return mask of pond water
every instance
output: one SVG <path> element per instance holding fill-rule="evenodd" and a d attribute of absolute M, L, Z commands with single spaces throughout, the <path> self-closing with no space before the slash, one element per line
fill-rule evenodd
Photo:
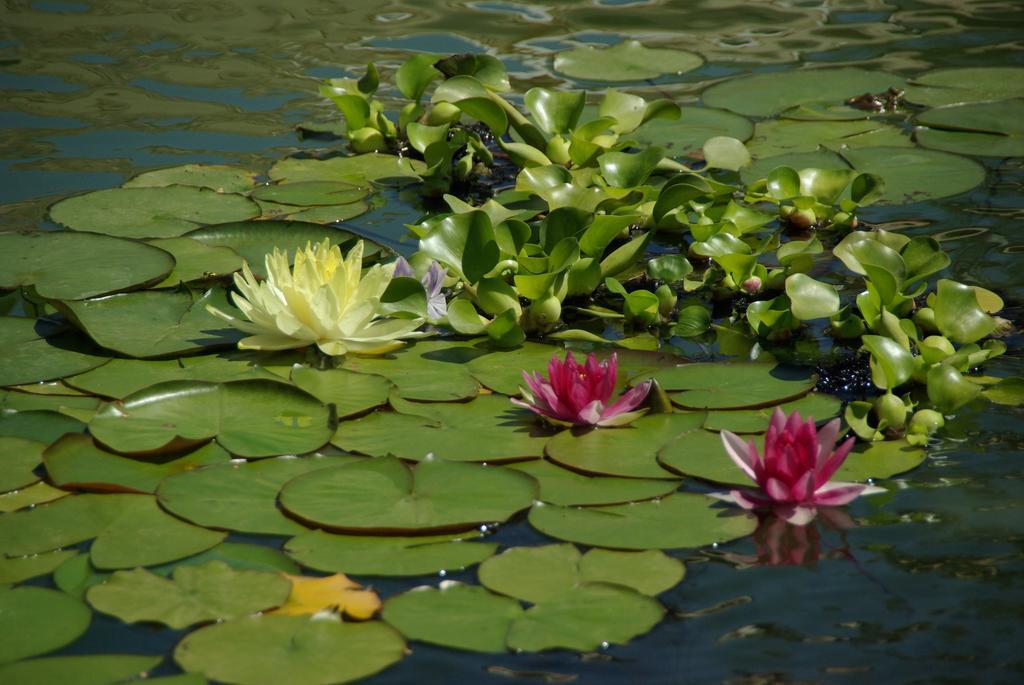
<path fill-rule="evenodd" d="M 629 85 L 637 93 L 692 105 L 710 83 L 737 74 L 781 72 L 806 64 L 855 65 L 909 75 L 937 67 L 1024 66 L 1024 9 L 1017 1 L 968 3 L 953 0 L 732 2 L 728 1 L 448 2 L 329 1 L 181 3 L 77 0 L 73 2 L 8 1 L 0 12 L 0 123 L 3 127 L 0 229 L 55 228 L 45 215 L 50 204 L 71 194 L 118 185 L 143 170 L 189 163 L 230 163 L 261 171 L 284 156 L 324 145 L 295 136 L 296 123 L 331 116 L 335 107 L 315 94 L 319 79 L 359 73 L 367 60 L 394 67 L 413 52 L 484 52 L 502 58 L 519 90 L 563 83 L 551 66 L 551 53 L 580 44 L 613 44 L 627 37 L 698 52 L 707 63 L 695 71 Z M 666 621 L 632 643 L 583 656 L 569 651 L 481 656 L 414 643 L 411 656 L 367 682 L 803 683 L 1012 683 L 1024 680 L 1024 480 L 1020 462 L 1024 441 L 1020 409 L 979 402 L 968 406 L 947 424 L 921 467 L 894 480 L 895 492 L 852 507 L 860 526 L 840 533 L 817 524 L 804 539 L 786 538 L 774 563 L 751 537 L 713 549 L 673 553 L 687 562 L 687 579 L 659 598 L 669 611 Z M 1020 320 L 1023 298 L 1024 162 L 1019 158 L 984 158 L 986 182 L 972 191 L 937 201 L 863 209 L 862 219 L 940 238 L 953 260 L 951 278 L 997 290 L 1007 302 L 1006 318 Z M 59 653 L 169 653 L 185 632 L 133 627 L 96 613 L 88 633 Z M 416 248 L 401 226 L 419 212 L 390 194 L 387 202 L 351 222 L 354 228 L 406 252 Z M 1024 375 L 1020 336 L 1007 339 L 1011 352 L 986 366 L 992 375 Z M 545 538 L 520 521 L 501 528 L 492 540 L 508 545 L 544 543 Z M 384 596 L 437 578 L 369 581 Z M 179 672 L 168 658 L 153 674 Z M 447 576 L 474 581 L 474 570 Z"/>

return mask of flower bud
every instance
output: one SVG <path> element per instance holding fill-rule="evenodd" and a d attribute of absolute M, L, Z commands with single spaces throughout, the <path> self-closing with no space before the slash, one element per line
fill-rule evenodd
<path fill-rule="evenodd" d="M 551 327 L 559 321 L 561 314 L 561 303 L 556 296 L 549 296 L 547 298 L 533 302 L 529 309 L 530 316 L 534 325 L 538 328 L 543 330 Z"/>
<path fill-rule="evenodd" d="M 907 407 L 901 399 L 891 392 L 887 393 L 876 399 L 874 405 L 875 412 L 879 419 L 886 422 L 888 428 L 899 430 L 903 428 L 906 422 L 907 412 Z"/>
<path fill-rule="evenodd" d="M 930 409 L 921 409 L 914 413 L 909 423 L 908 430 L 910 434 L 925 435 L 932 435 L 944 426 L 944 418 L 941 413 Z"/>
<path fill-rule="evenodd" d="M 801 209 L 793 212 L 787 217 L 788 223 L 794 228 L 800 230 L 806 230 L 811 228 L 816 223 L 817 218 L 813 210 L 809 209 Z"/>
<path fill-rule="evenodd" d="M 740 284 L 741 289 L 749 295 L 753 295 L 759 293 L 762 288 L 762 280 L 756 276 L 752 276 L 744 281 Z"/>

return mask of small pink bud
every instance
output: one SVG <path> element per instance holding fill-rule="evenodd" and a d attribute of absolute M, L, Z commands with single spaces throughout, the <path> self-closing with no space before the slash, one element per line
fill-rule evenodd
<path fill-rule="evenodd" d="M 762 287 L 762 281 L 759 277 L 753 276 L 740 283 L 742 290 L 751 295 L 759 293 Z"/>

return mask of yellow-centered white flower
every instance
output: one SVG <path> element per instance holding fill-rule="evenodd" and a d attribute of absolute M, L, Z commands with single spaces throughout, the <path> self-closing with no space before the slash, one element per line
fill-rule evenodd
<path fill-rule="evenodd" d="M 340 249 L 325 239 L 322 243 L 297 251 L 293 267 L 289 267 L 288 252 L 276 249 L 265 257 L 267 279 L 258 283 L 246 261 L 241 271 L 233 276 L 238 292 L 232 294 L 234 303 L 249 321 L 240 319 L 208 305 L 208 311 L 250 335 L 237 343 L 240 349 L 274 350 L 293 349 L 315 344 L 327 355 L 341 355 L 351 352 L 362 354 L 383 354 L 402 346 L 401 339 L 423 335 L 415 332 L 424 319 L 386 319 L 380 310 L 380 300 L 392 277 L 394 265 L 375 265 L 362 274 L 363 241 L 359 241 L 343 259 Z"/>

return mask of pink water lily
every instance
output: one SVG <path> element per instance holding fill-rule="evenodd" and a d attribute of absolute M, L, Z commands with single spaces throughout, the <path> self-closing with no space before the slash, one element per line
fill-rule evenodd
<path fill-rule="evenodd" d="M 548 379 L 543 378 L 539 373 L 523 372 L 523 377 L 529 389 L 520 388 L 523 400 L 513 398 L 511 402 L 529 409 L 553 423 L 561 425 L 594 426 L 617 426 L 629 423 L 645 413 L 646 409 L 636 410 L 648 394 L 652 381 L 645 381 L 628 391 L 612 404 L 608 404 L 613 394 L 617 372 L 617 357 L 613 353 L 605 362 L 598 362 L 594 354 L 590 354 L 583 365 L 578 364 L 570 351 L 563 362 L 554 355 L 548 365 Z"/>
<path fill-rule="evenodd" d="M 757 484 L 757 489 L 739 489 L 715 496 L 748 509 L 773 509 L 779 517 L 798 525 L 804 525 L 814 518 L 817 507 L 842 506 L 862 495 L 884 492 L 882 487 L 829 480 L 845 460 L 856 440 L 851 437 L 835 449 L 840 425 L 839 419 L 834 419 L 817 432 L 813 418 L 804 421 L 797 411 L 787 417 L 781 409 L 775 408 L 765 439 L 763 456 L 758 451 L 752 439 L 746 443 L 738 436 L 728 431 L 722 431 L 721 436 L 726 452 L 743 472 Z"/>

